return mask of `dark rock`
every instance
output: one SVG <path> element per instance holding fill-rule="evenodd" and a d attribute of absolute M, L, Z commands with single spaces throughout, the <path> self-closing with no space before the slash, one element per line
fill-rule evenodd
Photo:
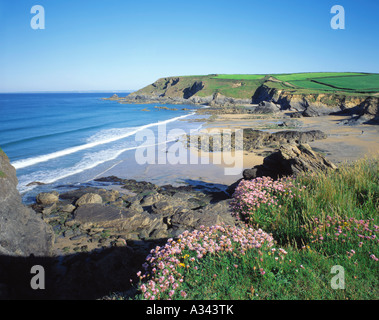
<path fill-rule="evenodd" d="M 143 211 L 142 212 L 133 210 L 122 209 L 110 206 L 107 206 L 99 204 L 90 204 L 88 205 L 84 205 L 78 208 L 74 213 L 76 220 L 82 223 L 93 223 L 103 228 L 132 233 L 133 231 L 145 229 L 149 233 L 163 223 L 163 216 L 152 215 Z"/>
<path fill-rule="evenodd" d="M 292 145 L 285 145 L 280 147 L 279 151 L 273 153 L 264 159 L 264 161 L 262 165 L 255 166 L 254 168 L 244 170 L 243 175 L 243 179 L 250 180 L 259 177 L 267 176 L 275 179 L 286 176 L 295 176 L 305 172 L 315 172 L 332 170 L 337 169 L 335 165 L 329 161 L 322 155 L 313 151 L 309 145 L 305 144 L 296 145 L 290 144 Z M 229 194 L 233 194 L 238 182 L 228 187 Z"/>
<path fill-rule="evenodd" d="M 45 185 L 45 183 L 40 182 L 36 181 L 34 182 L 32 182 L 26 185 L 27 186 L 38 186 Z"/>
<path fill-rule="evenodd" d="M 22 204 L 21 197 L 17 189 L 18 182 L 15 169 L 10 163 L 8 158 L 0 148 L 0 172 L 4 173 L 0 177 L 0 254 L 27 256 L 31 254 L 38 256 L 47 256 L 51 254 L 54 240 L 54 235 L 50 227 L 40 218 L 36 214 L 32 209 L 28 208 Z"/>
<path fill-rule="evenodd" d="M 365 124 L 379 124 L 379 98 L 370 97 L 365 100 L 365 101 L 361 103 L 359 107 L 360 107 L 361 111 L 358 119 L 363 120 Z"/>
<path fill-rule="evenodd" d="M 133 192 L 138 193 L 139 193 L 147 191 L 156 190 L 158 187 L 150 182 L 142 181 L 139 182 L 133 179 L 127 179 L 123 180 L 123 184 L 124 184 L 122 188 L 127 189 Z"/>
<path fill-rule="evenodd" d="M 277 148 L 284 144 L 301 143 L 306 143 L 328 138 L 326 134 L 319 130 L 313 130 L 304 132 L 300 131 L 289 130 L 272 133 L 248 128 L 243 130 L 243 151 L 253 151 L 265 147 L 272 147 Z M 231 144 L 228 150 L 224 150 L 225 148 L 223 140 L 223 136 L 219 139 L 214 139 L 213 136 L 209 136 L 209 152 L 234 150 L 236 146 L 235 132 L 229 137 Z M 201 140 L 203 135 L 198 135 L 197 146 L 198 149 L 202 148 Z M 190 137 L 187 137 L 187 146 L 190 146 Z M 238 143 L 238 148 L 242 147 Z"/>
<path fill-rule="evenodd" d="M 125 184 L 125 179 L 122 179 L 115 176 L 110 176 L 108 177 L 102 177 L 94 180 L 94 181 L 99 182 L 103 182 L 115 184 Z"/>
<path fill-rule="evenodd" d="M 299 118 L 303 117 L 303 114 L 300 112 L 293 112 L 295 113 L 291 113 L 290 116 L 292 118 Z"/>

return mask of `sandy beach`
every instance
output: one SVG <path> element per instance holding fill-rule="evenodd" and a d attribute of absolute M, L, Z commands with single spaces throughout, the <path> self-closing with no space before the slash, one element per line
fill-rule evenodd
<path fill-rule="evenodd" d="M 333 162 L 337 164 L 347 161 L 353 161 L 363 157 L 378 154 L 379 150 L 379 127 L 371 125 L 358 125 L 354 126 L 340 125 L 338 123 L 349 118 L 342 116 L 326 116 L 310 118 L 291 119 L 287 112 L 281 112 L 274 115 L 226 114 L 219 115 L 205 124 L 200 132 L 204 133 L 214 129 L 222 130 L 227 129 L 234 130 L 248 128 L 265 131 L 274 132 L 285 130 L 295 130 L 299 131 L 320 130 L 327 134 L 327 139 L 314 141 L 309 143 L 314 150 L 320 152 Z M 275 149 L 265 148 L 249 152 L 243 151 L 243 161 L 236 161 L 236 155 L 232 152 L 228 156 L 224 154 L 220 162 L 215 153 L 200 152 L 192 149 L 186 153 L 180 163 L 174 164 L 167 163 L 163 164 L 140 164 L 136 163 L 134 152 L 125 153 L 123 157 L 111 167 L 96 176 L 112 176 L 147 181 L 161 185 L 167 184 L 178 185 L 188 184 L 193 185 L 202 185 L 224 188 L 242 177 L 242 171 L 263 163 L 264 157 Z M 236 165 L 240 165 L 240 169 L 236 175 L 225 174 L 225 169 Z M 170 152 L 170 144 L 166 151 L 158 148 L 157 155 Z M 194 156 L 197 160 L 195 165 L 189 158 Z M 284 122 L 288 122 L 287 126 L 280 126 Z"/>
<path fill-rule="evenodd" d="M 281 112 L 274 115 L 264 116 L 260 116 L 241 114 L 230 114 L 218 115 L 214 121 L 208 123 L 203 129 L 208 130 L 216 128 L 221 129 L 240 129 L 251 128 L 264 131 L 275 132 L 286 130 L 296 130 L 301 131 L 320 130 L 327 134 L 327 139 L 310 142 L 309 145 L 315 150 L 325 155 L 328 159 L 337 164 L 347 161 L 353 161 L 363 157 L 377 155 L 379 152 L 379 127 L 374 125 L 365 125 L 363 124 L 351 126 L 338 123 L 351 118 L 348 116 L 332 116 L 334 115 L 315 117 L 303 117 L 299 119 L 293 119 L 289 118 L 289 113 L 285 112 Z M 244 153 L 244 161 L 245 167 L 251 167 L 264 160 L 258 154 L 263 150 L 258 150 L 255 152 Z M 281 127 L 280 124 L 289 121 L 289 127 Z M 290 125 L 296 123 L 296 127 Z"/>

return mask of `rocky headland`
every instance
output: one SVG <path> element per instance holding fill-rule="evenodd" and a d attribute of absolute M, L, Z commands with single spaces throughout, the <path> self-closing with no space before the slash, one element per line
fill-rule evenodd
<path fill-rule="evenodd" d="M 379 124 L 379 98 L 376 94 L 346 93 L 342 90 L 328 93 L 308 93 L 303 90 L 298 90 L 289 84 L 267 76 L 252 86 L 240 80 L 228 80 L 218 85 L 227 92 L 226 88 L 233 93 L 229 95 L 220 93 L 218 89 L 214 89 L 215 85 L 212 81 L 217 81 L 210 76 L 192 77 L 171 77 L 159 79 L 152 84 L 125 97 L 114 96 L 104 99 L 113 100 L 126 104 L 149 104 L 153 103 L 166 104 L 204 105 L 217 108 L 244 107 L 248 108 L 251 113 L 269 113 L 284 110 L 294 111 L 298 117 L 314 117 L 335 114 L 352 116 L 349 124 L 362 123 Z"/>

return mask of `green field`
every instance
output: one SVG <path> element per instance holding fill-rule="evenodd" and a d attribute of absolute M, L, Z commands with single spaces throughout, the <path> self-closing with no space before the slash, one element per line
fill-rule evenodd
<path fill-rule="evenodd" d="M 305 73 L 283 74 L 277 74 L 279 75 L 273 74 L 272 76 L 279 80 L 284 81 L 291 81 L 304 80 L 321 78 L 332 77 L 340 77 L 359 76 L 363 76 L 367 74 L 361 73 L 347 73 L 349 72 L 342 73 L 334 72 L 336 73 L 326 72 L 318 72 L 316 73 Z"/>
<path fill-rule="evenodd" d="M 308 80 L 297 80 L 289 82 L 293 85 L 298 88 L 303 88 L 319 90 L 326 91 L 335 91 L 335 89 L 330 87 L 330 86 L 320 83 Z"/>
<path fill-rule="evenodd" d="M 348 72 L 316 72 L 314 73 L 273 74 L 261 75 L 263 74 L 229 74 L 211 75 L 205 78 L 208 84 L 207 88 L 212 91 L 218 90 L 222 94 L 234 97 L 245 97 L 248 95 L 246 91 L 255 89 L 263 83 L 267 86 L 276 89 L 298 91 L 299 94 L 341 92 L 363 94 L 368 93 L 379 92 L 379 74 L 358 73 Z M 242 87 L 230 87 L 237 81 L 242 81 Z"/>
<path fill-rule="evenodd" d="M 373 74 L 369 75 L 360 76 L 338 77 L 334 77 L 322 78 L 315 80 L 318 82 L 328 86 L 332 86 L 339 89 L 356 90 L 364 90 L 364 91 L 368 90 L 379 91 L 379 74 Z"/>
<path fill-rule="evenodd" d="M 280 81 L 269 81 L 265 83 L 270 87 L 278 89 L 301 89 L 324 92 L 337 91 L 344 91 L 356 93 L 362 93 L 379 92 L 379 74 L 375 74 L 348 72 L 309 72 L 307 73 L 270 74 L 266 75 L 256 74 L 226 74 L 216 75 L 211 78 L 212 79 L 251 81 L 255 81 L 255 85 L 264 80 L 269 80 L 273 78 Z M 304 94 L 309 92 L 300 92 Z"/>
<path fill-rule="evenodd" d="M 220 79 L 237 80 L 256 80 L 261 79 L 265 77 L 265 75 L 253 74 L 247 74 L 243 75 L 243 74 L 230 75 L 224 74 L 220 74 L 222 75 L 217 75 L 212 78 L 216 79 Z"/>
<path fill-rule="evenodd" d="M 163 78 L 133 94 L 150 95 L 155 95 L 160 94 L 168 97 L 179 98 L 184 96 L 196 86 L 200 85 L 203 87 L 194 93 L 199 97 L 208 97 L 218 93 L 225 96 L 238 99 L 251 99 L 259 87 L 263 86 L 292 94 L 301 95 L 334 94 L 348 96 L 369 96 L 379 94 L 379 74 L 369 73 L 339 72 L 315 72 L 313 73 L 273 74 L 216 74 L 192 76 L 182 76 Z"/>

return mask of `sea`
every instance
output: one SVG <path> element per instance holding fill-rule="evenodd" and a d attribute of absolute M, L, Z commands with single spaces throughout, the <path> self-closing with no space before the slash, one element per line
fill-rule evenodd
<path fill-rule="evenodd" d="M 133 152 L 142 146 L 142 142 L 135 136 L 142 131 L 148 129 L 157 134 L 160 126 L 165 125 L 167 132 L 177 128 L 188 133 L 201 129 L 202 124 L 195 112 L 198 107 L 182 105 L 178 106 L 162 105 L 170 109 L 155 108 L 157 104 L 122 104 L 116 101 L 102 100 L 116 93 L 122 98 L 129 94 L 120 92 L 98 92 L 94 93 L 20 93 L 0 94 L 0 146 L 8 156 L 12 164 L 16 169 L 19 182 L 18 189 L 25 199 L 30 195 L 43 190 L 45 185 L 52 187 L 62 185 L 79 185 L 98 177 L 124 158 L 127 153 L 130 158 Z M 166 143 L 176 141 L 179 137 L 167 135 Z M 156 144 L 163 144 L 157 138 Z"/>

